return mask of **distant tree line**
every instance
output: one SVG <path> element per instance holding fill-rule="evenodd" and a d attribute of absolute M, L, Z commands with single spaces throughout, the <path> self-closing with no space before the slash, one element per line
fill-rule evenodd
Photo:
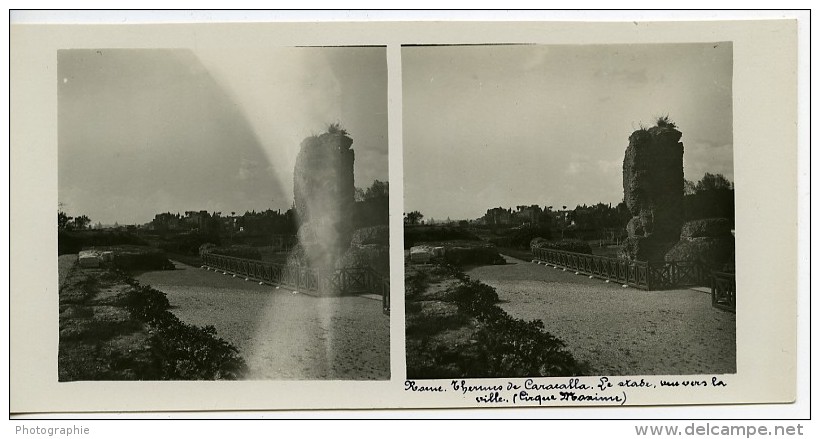
<path fill-rule="evenodd" d="M 262 234 L 295 234 L 295 224 L 293 220 L 293 210 L 290 209 L 283 213 L 269 209 L 264 211 L 247 211 L 241 216 L 232 211 L 230 216 L 223 216 L 222 212 L 192 211 L 187 211 L 183 214 L 167 212 L 157 214 L 148 226 L 149 229 L 162 234 L 169 232 L 194 232 L 201 235 L 226 236 L 242 232 L 249 235 Z"/>
<path fill-rule="evenodd" d="M 417 211 L 412 211 L 408 213 L 404 213 L 404 224 L 409 225 L 416 225 L 420 224 L 422 219 L 424 216 L 420 211 L 416 210 Z"/>
<path fill-rule="evenodd" d="M 371 186 L 364 189 L 360 188 L 355 188 L 354 197 L 355 201 L 354 222 L 356 228 L 368 227 L 379 225 L 387 225 L 389 221 L 389 183 L 375 179 Z"/>
<path fill-rule="evenodd" d="M 686 180 L 684 187 L 684 209 L 686 221 L 708 218 L 727 218 L 734 224 L 735 216 L 734 193 L 734 184 L 721 174 L 706 173 L 700 181 L 696 182 Z"/>
<path fill-rule="evenodd" d="M 71 217 L 61 210 L 58 210 L 58 230 L 66 231 L 81 230 L 86 230 L 91 222 L 91 220 L 88 216 L 84 215 L 76 217 Z"/>
<path fill-rule="evenodd" d="M 624 202 L 614 206 L 601 203 L 589 206 L 580 205 L 562 217 L 562 212 L 555 212 L 553 227 L 558 230 L 563 230 L 564 237 L 571 237 L 585 239 L 598 239 L 597 235 L 609 234 L 622 235 L 629 220 L 632 216 Z M 714 218 L 726 218 L 734 223 L 734 184 L 721 174 L 706 173 L 702 179 L 696 182 L 684 180 L 684 220 L 688 221 L 697 219 Z"/>
<path fill-rule="evenodd" d="M 145 245 L 146 242 L 134 234 L 133 230 L 122 228 L 104 230 L 99 226 L 96 231 L 90 227 L 91 219 L 84 214 L 77 217 L 72 217 L 63 212 L 62 205 L 58 211 L 58 255 L 77 253 L 84 248 L 91 247 L 101 247 L 117 245 Z"/>
<path fill-rule="evenodd" d="M 553 210 L 553 206 L 547 206 L 537 214 L 537 220 L 529 224 L 516 224 L 511 221 L 507 224 L 487 224 L 486 217 L 470 223 L 474 227 L 488 229 L 493 233 L 502 236 L 509 237 L 511 246 L 524 245 L 532 235 L 548 239 L 622 239 L 626 233 L 625 228 L 632 215 L 624 202 L 613 205 L 600 202 L 592 205 L 577 205 L 573 210 L 561 205 L 562 210 Z M 708 218 L 727 218 L 734 224 L 734 184 L 721 174 L 706 173 L 699 181 L 684 180 L 684 221 Z M 423 225 L 425 216 L 418 210 L 404 213 L 404 225 Z M 498 210 L 511 216 L 517 213 L 511 209 L 496 208 L 487 212 Z M 461 227 L 465 227 L 469 224 L 463 220 L 456 223 Z"/>

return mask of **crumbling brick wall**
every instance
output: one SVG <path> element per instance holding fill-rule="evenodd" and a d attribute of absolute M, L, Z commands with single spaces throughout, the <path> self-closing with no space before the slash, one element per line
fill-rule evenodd
<path fill-rule="evenodd" d="M 659 124 L 659 126 L 635 131 L 630 136 L 623 163 L 623 182 L 625 203 L 633 216 L 627 226 L 628 237 L 622 250 L 622 257 L 633 260 L 652 261 L 662 261 L 668 249 L 678 241 L 683 221 L 683 145 L 679 140 L 683 134 L 670 124 Z"/>
<path fill-rule="evenodd" d="M 353 141 L 343 130 L 330 130 L 318 136 L 310 136 L 302 141 L 294 169 L 294 201 L 299 232 L 299 241 L 304 248 L 310 264 L 314 266 L 332 266 L 349 245 L 353 225 L 352 223 L 354 203 L 354 152 L 351 148 Z"/>

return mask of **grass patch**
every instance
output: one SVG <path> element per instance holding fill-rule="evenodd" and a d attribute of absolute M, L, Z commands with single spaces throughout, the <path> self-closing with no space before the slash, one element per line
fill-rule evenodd
<path fill-rule="evenodd" d="M 465 314 L 456 312 L 457 308 L 453 307 L 448 309 L 447 305 L 439 302 L 415 302 L 410 306 L 415 309 L 412 316 L 408 317 L 406 324 L 406 336 L 409 338 L 424 338 L 439 333 L 443 331 L 456 329 L 464 326 L 467 322 L 468 318 Z M 438 306 L 441 308 L 430 313 L 430 306 Z M 425 305 L 429 308 L 425 310 L 422 309 Z"/>
<path fill-rule="evenodd" d="M 60 292 L 60 304 L 81 304 L 92 298 L 97 294 L 99 286 L 99 282 L 97 278 L 89 274 L 74 272 L 72 282 L 67 282 Z"/>

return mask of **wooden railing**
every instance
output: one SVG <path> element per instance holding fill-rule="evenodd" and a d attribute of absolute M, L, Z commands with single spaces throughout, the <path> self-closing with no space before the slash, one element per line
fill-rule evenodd
<path fill-rule="evenodd" d="M 649 282 L 651 289 L 656 290 L 696 286 L 706 286 L 710 285 L 710 270 L 702 263 L 695 261 L 672 261 L 664 262 L 648 263 L 649 271 Z"/>
<path fill-rule="evenodd" d="M 533 258 L 537 262 L 555 266 L 646 290 L 656 290 L 709 284 L 709 273 L 701 263 L 693 261 L 682 261 L 653 263 L 641 261 L 636 261 L 550 249 L 532 248 Z"/>
<path fill-rule="evenodd" d="M 736 281 L 734 273 L 713 272 L 711 289 L 712 293 L 712 305 L 717 308 L 734 312 L 736 308 Z"/>
<path fill-rule="evenodd" d="M 532 250 L 535 261 L 572 270 L 581 273 L 597 277 L 642 289 L 651 289 L 650 274 L 650 268 L 648 262 L 633 261 L 586 254 L 576 253 L 550 249 L 534 248 Z"/>
<path fill-rule="evenodd" d="M 285 286 L 296 290 L 326 295 L 372 293 L 381 295 L 382 299 L 383 311 L 388 315 L 390 310 L 389 285 L 389 279 L 382 276 L 369 267 L 355 267 L 332 270 L 318 270 L 301 266 L 284 264 L 206 253 L 201 256 L 205 266 L 270 284 Z"/>

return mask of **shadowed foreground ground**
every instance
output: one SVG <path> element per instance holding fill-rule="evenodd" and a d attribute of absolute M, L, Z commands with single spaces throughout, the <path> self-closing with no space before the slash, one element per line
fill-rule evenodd
<path fill-rule="evenodd" d="M 502 302 L 498 305 L 512 316 L 528 320 L 539 319 L 544 322 L 545 329 L 565 342 L 569 351 L 579 360 L 586 361 L 594 374 L 604 375 L 691 374 L 736 373 L 735 314 L 712 308 L 710 295 L 692 290 L 644 291 L 602 281 L 505 256 L 508 265 L 480 266 L 467 271 L 468 275 L 495 288 Z"/>

